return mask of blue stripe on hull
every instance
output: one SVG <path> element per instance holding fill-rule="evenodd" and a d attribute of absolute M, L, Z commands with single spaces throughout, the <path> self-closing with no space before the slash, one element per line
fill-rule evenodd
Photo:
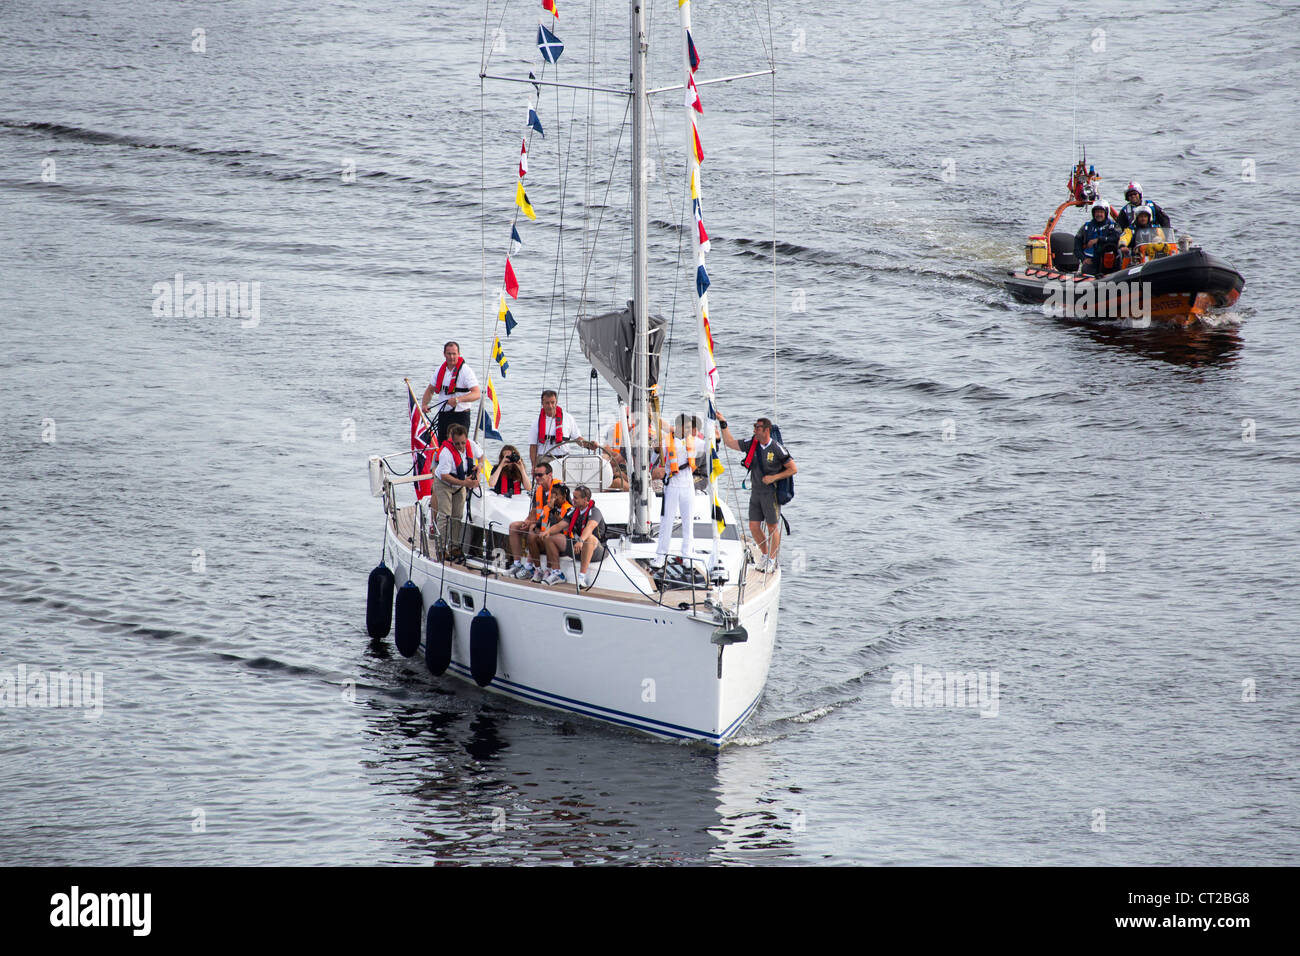
<path fill-rule="evenodd" d="M 759 702 L 761 692 L 746 708 L 739 717 L 720 734 L 647 718 L 588 702 L 562 696 L 497 676 L 485 690 L 497 687 L 502 693 L 543 704 L 561 710 L 673 739 L 695 739 L 718 746 L 743 723 Z M 468 667 L 453 660 L 450 665 L 458 676 L 472 680 Z"/>

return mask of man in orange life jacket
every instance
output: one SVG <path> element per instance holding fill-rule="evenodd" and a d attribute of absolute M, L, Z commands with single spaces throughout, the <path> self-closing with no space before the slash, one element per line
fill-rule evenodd
<path fill-rule="evenodd" d="M 591 490 L 585 485 L 579 485 L 573 490 L 574 506 L 566 521 L 552 526 L 548 531 L 545 544 L 551 570 L 542 583 L 549 585 L 564 583 L 566 579 L 559 566 L 561 555 L 573 558 L 575 562 L 581 561 L 576 583 L 583 588 L 589 587 L 587 573 L 592 559 L 603 560 L 604 552 L 601 545 L 606 529 L 606 524 L 602 514 L 595 507 Z"/>
<path fill-rule="evenodd" d="M 680 515 L 682 532 L 681 555 L 689 566 L 693 555 L 695 476 L 703 467 L 701 459 L 708 449 L 707 439 L 698 433 L 698 418 L 684 413 L 677 417 L 675 429 L 667 434 L 661 458 L 665 473 L 663 496 L 663 513 L 660 521 L 656 556 L 650 565 L 657 569 L 665 563 L 670 546 L 674 522 Z"/>
<path fill-rule="evenodd" d="M 562 443 L 569 439 L 581 439 L 581 434 L 576 418 L 566 413 L 558 404 L 558 395 L 556 391 L 547 389 L 541 393 L 541 409 L 536 426 L 533 431 L 530 452 L 531 463 L 535 468 L 541 456 L 560 457 L 567 455 L 568 447 Z"/>
<path fill-rule="evenodd" d="M 476 459 L 483 458 L 483 450 L 468 438 L 467 429 L 461 424 L 451 426 L 450 437 L 440 448 L 433 473 L 438 515 L 437 521 L 441 545 L 455 556 L 460 551 L 463 517 L 466 506 L 466 489 L 478 484 Z"/>
<path fill-rule="evenodd" d="M 725 446 L 745 453 L 744 466 L 750 473 L 749 529 L 764 555 L 758 566 L 760 571 L 771 571 L 776 569 L 780 543 L 780 513 L 775 486 L 778 481 L 797 472 L 797 466 L 783 446 L 772 438 L 770 419 L 758 418 L 754 425 L 752 438 L 738 441 L 730 432 L 726 420 L 719 416 L 718 420 Z M 763 530 L 763 523 L 767 526 L 766 536 Z"/>
<path fill-rule="evenodd" d="M 533 468 L 533 482 L 532 507 L 526 520 L 510 522 L 508 550 L 513 562 L 507 569 L 507 573 L 521 579 L 532 579 L 538 571 L 536 563 L 540 563 L 541 543 L 540 536 L 549 523 L 548 514 L 553 505 L 552 490 L 555 485 L 552 467 L 549 463 L 543 462 Z M 529 553 L 525 556 L 525 544 Z"/>
<path fill-rule="evenodd" d="M 481 390 L 476 375 L 460 354 L 458 343 L 451 341 L 444 345 L 444 362 L 435 374 L 423 394 L 420 404 L 426 413 L 436 415 L 437 439 L 439 446 L 446 441 L 453 425 L 462 424 L 468 432 L 471 425 L 471 407 L 481 398 Z M 431 409 L 430 400 L 436 398 Z"/>

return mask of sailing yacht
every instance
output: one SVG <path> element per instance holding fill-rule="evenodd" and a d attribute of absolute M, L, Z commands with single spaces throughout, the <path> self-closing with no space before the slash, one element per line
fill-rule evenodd
<path fill-rule="evenodd" d="M 482 477 L 453 541 L 444 539 L 422 500 L 399 506 L 397 491 L 429 481 L 433 460 L 425 454 L 429 428 L 411 394 L 413 450 L 370 458 L 371 491 L 384 504 L 385 524 L 382 562 L 371 574 L 367 622 L 372 639 L 384 638 L 394 625 L 398 651 L 411 658 L 421 653 L 431 673 L 458 678 L 496 694 L 667 739 L 720 747 L 736 735 L 761 700 L 773 652 L 781 591 L 781 569 L 768 563 L 717 489 L 722 451 L 713 402 L 717 379 L 708 314 L 705 232 L 699 206 L 701 148 L 696 119 L 699 86 L 770 73 L 765 71 L 706 80 L 695 77 L 699 59 L 691 31 L 690 0 L 679 3 L 684 75 L 681 84 L 648 92 L 645 0 L 630 0 L 630 83 L 626 89 L 598 88 L 628 98 L 631 123 L 631 300 L 625 309 L 578 318 L 576 331 L 584 354 L 595 371 L 618 393 L 627 424 L 660 421 L 658 374 L 665 347 L 663 320 L 651 316 L 647 259 L 647 112 L 650 93 L 685 91 L 687 171 L 696 220 L 693 235 L 696 349 L 699 357 L 698 404 L 690 417 L 706 449 L 689 512 L 695 541 L 692 553 L 661 565 L 655 559 L 661 509 L 651 470 L 650 428 L 629 429 L 627 479 L 616 492 L 611 463 L 599 454 L 574 453 L 552 460 L 556 479 L 572 487 L 587 484 L 606 523 L 603 558 L 592 561 L 583 586 L 572 558 L 560 559 L 565 581 L 553 586 L 509 575 L 505 555 L 509 525 L 529 517 L 532 497 L 498 495 Z M 553 63 L 564 47 L 547 26 L 538 26 L 538 48 L 544 63 Z M 542 77 L 481 76 L 488 79 L 548 85 Z M 683 525 L 672 528 L 671 555 L 681 554 Z M 518 193 L 526 205 L 521 164 Z M 493 426 L 480 409 L 481 428 Z"/>

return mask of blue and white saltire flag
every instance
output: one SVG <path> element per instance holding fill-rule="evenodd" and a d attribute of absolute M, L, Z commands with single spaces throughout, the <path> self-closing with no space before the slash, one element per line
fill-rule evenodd
<path fill-rule="evenodd" d="M 510 255 L 512 256 L 518 252 L 522 247 L 522 241 L 516 227 L 512 225 L 512 231 L 510 247 Z"/>
<path fill-rule="evenodd" d="M 563 51 L 563 45 L 557 37 L 543 26 L 539 24 L 537 44 L 545 61 L 552 64 L 557 62 Z"/>
<path fill-rule="evenodd" d="M 540 134 L 545 138 L 545 134 L 541 123 L 537 113 L 536 109 L 530 106 L 528 113 L 528 126 Z"/>

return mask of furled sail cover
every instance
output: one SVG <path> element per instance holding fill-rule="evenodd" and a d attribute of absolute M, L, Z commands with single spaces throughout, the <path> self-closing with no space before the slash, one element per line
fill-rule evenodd
<path fill-rule="evenodd" d="M 624 310 L 580 318 L 577 326 L 583 352 L 591 364 L 616 391 L 624 402 L 630 403 L 630 385 L 633 375 L 633 348 L 635 336 L 635 324 L 631 301 Z M 649 386 L 658 383 L 660 355 L 665 332 L 665 320 L 661 317 L 649 316 Z"/>

